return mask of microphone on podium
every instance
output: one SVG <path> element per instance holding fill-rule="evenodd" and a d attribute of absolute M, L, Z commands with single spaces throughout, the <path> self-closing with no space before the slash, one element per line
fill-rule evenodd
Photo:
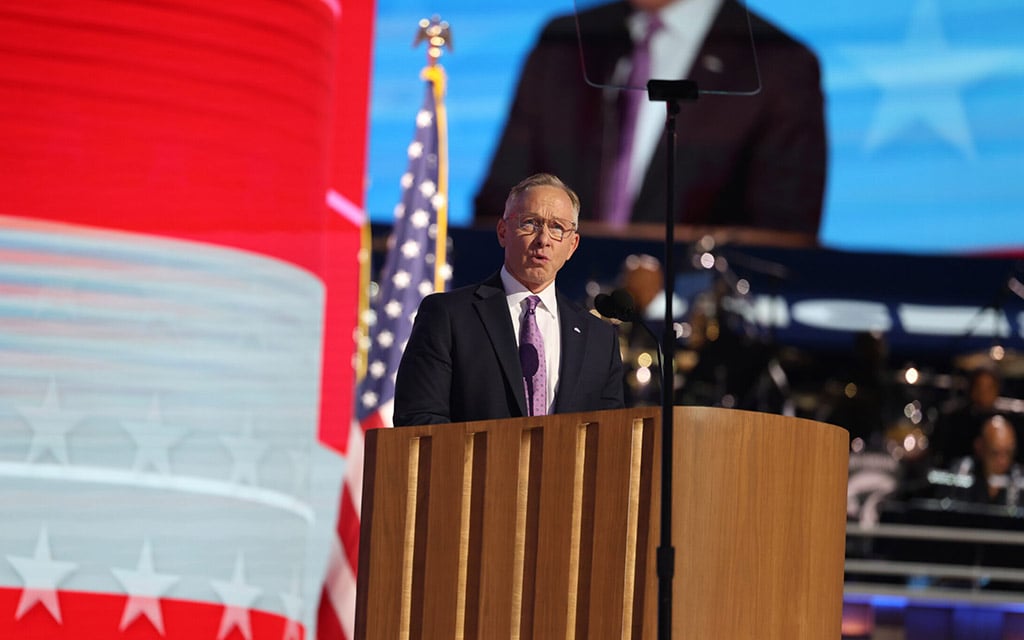
<path fill-rule="evenodd" d="M 661 382 L 661 392 L 664 402 L 664 395 L 668 386 L 664 378 L 664 357 L 661 343 L 654 332 L 637 311 L 634 300 L 629 292 L 624 289 L 616 289 L 610 294 L 598 294 L 594 300 L 594 308 L 604 317 L 639 324 L 650 336 L 657 347 L 658 365 L 663 374 Z"/>
<path fill-rule="evenodd" d="M 599 294 L 595 297 L 594 304 L 596 310 L 604 317 L 615 319 L 625 322 L 633 322 L 640 319 L 636 311 L 635 303 L 631 295 L 624 289 L 616 289 L 610 294 Z"/>
<path fill-rule="evenodd" d="M 540 364 L 539 359 L 539 355 L 536 347 L 530 344 L 524 344 L 520 351 L 520 358 L 524 376 L 530 378 L 536 374 L 539 369 Z"/>
<path fill-rule="evenodd" d="M 533 407 L 535 399 L 535 392 L 533 387 L 529 382 L 540 368 L 540 357 L 537 348 L 531 344 L 523 344 L 520 350 L 520 360 L 522 367 L 524 376 L 527 382 L 525 386 L 527 405 Z M 530 413 L 532 416 L 533 412 L 531 409 Z"/>

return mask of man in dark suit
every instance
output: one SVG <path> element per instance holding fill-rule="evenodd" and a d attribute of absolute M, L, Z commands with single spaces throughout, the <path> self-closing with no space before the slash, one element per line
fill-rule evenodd
<path fill-rule="evenodd" d="M 537 174 L 512 187 L 497 225 L 497 238 L 505 253 L 502 269 L 480 284 L 428 296 L 421 302 L 396 378 L 394 422 L 396 426 L 442 423 L 618 408 L 623 406 L 623 371 L 615 328 L 564 297 L 554 286 L 555 276 L 578 246 L 579 199 L 573 191 L 552 174 Z M 539 350 L 533 349 L 532 363 L 520 353 L 531 341 L 524 332 L 528 330 L 543 337 Z"/>
<path fill-rule="evenodd" d="M 761 86 L 756 95 L 702 95 L 695 102 L 683 104 L 677 122 L 676 220 L 684 224 L 747 227 L 818 235 L 826 172 L 826 141 L 819 64 L 812 51 L 755 14 L 749 16 L 758 65 L 754 64 L 746 8 L 735 0 L 634 0 L 607 4 L 581 12 L 578 20 L 587 33 L 602 33 L 601 44 L 584 43 L 586 80 L 583 73 L 575 20 L 570 15 L 554 19 L 545 28 L 523 67 L 514 101 L 488 173 L 476 197 L 476 216 L 486 218 L 518 176 L 538 171 L 552 172 L 579 188 L 580 197 L 600 220 L 609 210 L 608 186 L 619 145 L 621 89 L 597 88 L 588 83 L 620 86 L 636 36 L 636 16 L 660 16 L 662 38 L 671 38 L 691 27 L 696 9 L 708 13 L 704 27 L 698 25 L 694 52 L 670 62 L 684 67 L 660 76 L 655 57 L 649 77 L 692 79 L 701 89 L 746 91 Z M 630 222 L 664 221 L 666 160 L 664 136 L 652 131 L 648 112 L 648 151 L 633 151 L 634 173 L 629 191 L 634 196 Z M 685 47 L 682 37 L 661 49 L 673 58 L 674 46 Z M 661 108 L 659 128 L 664 124 L 664 105 L 655 103 L 641 109 Z"/>
<path fill-rule="evenodd" d="M 1016 434 L 1013 425 L 1001 415 L 995 414 L 983 423 L 973 444 L 975 454 L 955 461 L 950 470 L 956 474 L 956 480 L 939 492 L 939 496 L 979 503 L 1015 506 L 1020 505 L 1020 494 L 1024 484 L 1024 470 L 1014 462 L 1017 445 Z"/>

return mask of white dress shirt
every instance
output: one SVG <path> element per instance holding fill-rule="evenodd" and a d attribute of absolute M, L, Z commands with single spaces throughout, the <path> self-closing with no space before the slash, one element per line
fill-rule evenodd
<path fill-rule="evenodd" d="M 556 292 L 553 284 L 536 294 L 528 289 L 517 280 L 502 266 L 500 274 L 506 295 L 518 347 L 520 336 L 520 329 L 525 313 L 525 306 L 523 302 L 528 296 L 537 295 L 541 301 L 536 308 L 535 313 L 539 329 L 543 338 L 546 370 L 546 413 L 550 413 L 557 387 L 560 361 L 560 336 Z"/>
<path fill-rule="evenodd" d="M 688 77 L 695 58 L 721 5 L 723 0 L 679 0 L 664 7 L 658 14 L 663 25 L 651 38 L 651 79 L 684 79 Z M 663 134 L 666 115 L 665 103 L 645 100 L 640 104 L 632 149 L 627 187 L 630 195 L 630 202 L 634 201 L 639 191 L 657 145 Z M 642 12 L 635 12 L 630 18 L 629 27 L 634 43 L 642 40 L 647 28 L 648 16 Z M 629 62 L 627 58 L 617 71 L 617 75 L 624 80 L 629 74 Z"/>

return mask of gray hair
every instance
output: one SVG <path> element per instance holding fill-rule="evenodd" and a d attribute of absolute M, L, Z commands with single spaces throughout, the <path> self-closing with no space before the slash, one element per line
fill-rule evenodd
<path fill-rule="evenodd" d="M 574 217 L 573 224 L 578 224 L 580 208 L 580 200 L 577 194 L 557 176 L 547 173 L 537 173 L 526 178 L 512 187 L 506 200 L 504 209 L 503 218 L 508 219 L 515 202 L 523 193 L 532 188 L 542 186 L 556 187 L 564 191 L 568 197 L 572 205 Z"/>

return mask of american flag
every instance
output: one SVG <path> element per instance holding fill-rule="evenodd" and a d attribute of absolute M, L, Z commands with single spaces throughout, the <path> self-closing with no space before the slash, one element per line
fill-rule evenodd
<path fill-rule="evenodd" d="M 402 197 L 395 209 L 395 221 L 377 291 L 371 303 L 367 371 L 356 389 L 354 423 L 350 431 L 349 452 L 339 511 L 336 543 L 331 553 L 318 616 L 318 637 L 322 640 L 336 640 L 353 637 L 363 464 L 363 437 L 366 430 L 392 426 L 395 375 L 420 301 L 435 290 L 442 290 L 450 274 L 445 260 L 447 175 L 445 118 L 443 105 L 444 73 L 440 66 L 431 66 L 423 70 L 426 87 L 423 105 L 417 114 L 414 139 L 408 147 L 408 169 L 401 179 Z"/>

